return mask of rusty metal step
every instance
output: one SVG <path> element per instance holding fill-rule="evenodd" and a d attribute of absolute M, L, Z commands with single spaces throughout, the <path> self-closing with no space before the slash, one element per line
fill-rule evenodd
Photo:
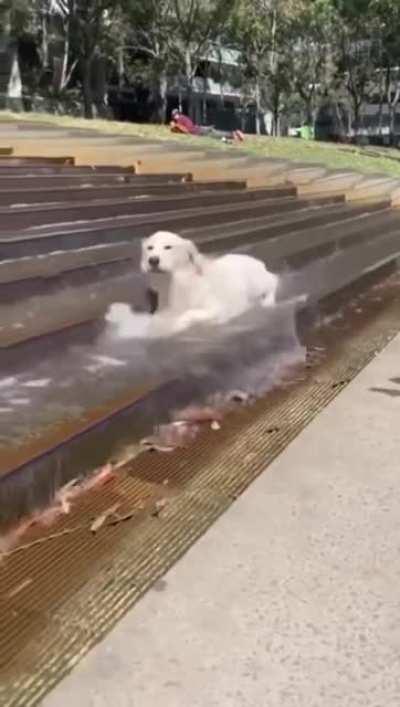
<path fill-rule="evenodd" d="M 53 175 L 76 175 L 81 174 L 112 173 L 131 174 L 135 172 L 134 167 L 129 165 L 125 167 L 113 165 L 66 165 L 62 163 L 58 163 L 46 162 L 41 165 L 33 164 L 19 164 L 14 161 L 10 164 L 5 164 L 0 161 L 0 176 L 4 177 L 10 175 L 20 176 L 39 175 L 49 176 Z"/>
<path fill-rule="evenodd" d="M 49 157 L 31 156 L 23 157 L 11 155 L 9 156 L 0 156 L 0 167 L 25 167 L 34 166 L 59 165 L 67 165 L 72 166 L 75 162 L 75 158 L 72 156 L 65 156 Z"/>

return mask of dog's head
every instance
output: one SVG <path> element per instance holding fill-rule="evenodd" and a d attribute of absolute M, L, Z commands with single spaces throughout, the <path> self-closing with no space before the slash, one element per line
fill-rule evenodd
<path fill-rule="evenodd" d="M 177 271 L 192 266 L 198 273 L 201 269 L 201 257 L 194 243 L 188 239 L 185 239 L 173 233 L 165 231 L 159 231 L 142 241 L 142 251 L 141 268 L 143 272 L 150 273 L 166 273 L 171 274 Z"/>

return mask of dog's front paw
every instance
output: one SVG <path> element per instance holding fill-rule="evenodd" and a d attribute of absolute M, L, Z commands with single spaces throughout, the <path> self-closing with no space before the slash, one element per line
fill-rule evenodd
<path fill-rule="evenodd" d="M 176 321 L 174 326 L 175 332 L 179 332 L 184 330 L 196 324 L 206 322 L 210 320 L 210 314 L 202 310 L 191 310 L 179 316 Z"/>
<path fill-rule="evenodd" d="M 261 301 L 261 305 L 266 308 L 273 307 L 276 303 L 275 293 L 269 293 L 265 295 L 264 295 Z"/>
<path fill-rule="evenodd" d="M 119 324 L 127 317 L 131 316 L 132 312 L 131 308 L 128 304 L 124 303 L 112 303 L 108 308 L 105 314 L 105 320 L 110 323 L 115 324 Z"/>
<path fill-rule="evenodd" d="M 175 320 L 173 328 L 175 333 L 178 333 L 188 328 L 192 325 L 193 321 L 191 316 L 187 313 L 183 315 L 182 315 Z"/>

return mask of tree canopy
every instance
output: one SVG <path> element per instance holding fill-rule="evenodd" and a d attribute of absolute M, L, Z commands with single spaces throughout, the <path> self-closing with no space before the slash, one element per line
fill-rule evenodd
<path fill-rule="evenodd" d="M 360 124 L 363 106 L 371 99 L 379 103 L 382 115 L 384 105 L 388 106 L 392 127 L 400 92 L 400 4 L 398 0 L 145 0 L 4 0 L 0 5 L 0 32 L 3 46 L 16 46 L 26 105 L 34 107 L 42 102 L 47 109 L 81 111 L 89 118 L 96 114 L 107 115 L 106 92 L 110 84 L 121 88 L 138 76 L 148 88 L 154 104 L 152 119 L 162 121 L 166 119 L 167 93 L 172 82 L 178 83 L 190 113 L 196 76 L 207 72 L 207 56 L 224 48 L 235 50 L 242 103 L 254 106 L 257 130 L 261 129 L 260 116 L 269 111 L 273 118 L 273 130 L 278 133 L 281 116 L 295 111 L 305 122 L 313 122 L 317 109 L 328 99 L 345 105 L 356 127 Z M 230 68 L 220 63 L 220 82 L 228 81 Z"/>

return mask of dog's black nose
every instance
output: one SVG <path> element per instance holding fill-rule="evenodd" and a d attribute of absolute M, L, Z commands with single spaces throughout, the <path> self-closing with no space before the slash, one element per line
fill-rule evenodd
<path fill-rule="evenodd" d="M 158 267 L 160 262 L 160 258 L 157 256 L 151 256 L 150 258 L 149 256 L 148 262 L 151 267 Z"/>

